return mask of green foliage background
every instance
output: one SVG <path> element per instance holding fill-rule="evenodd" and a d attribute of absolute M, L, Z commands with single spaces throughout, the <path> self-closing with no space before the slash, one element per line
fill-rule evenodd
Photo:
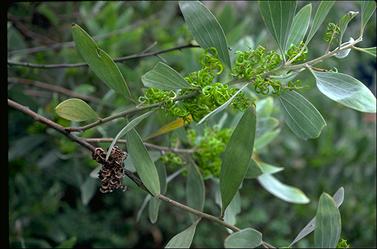
<path fill-rule="evenodd" d="M 97 166 L 88 153 L 54 131 L 34 122 L 28 116 L 9 109 L 8 137 L 9 147 L 9 240 L 12 247 L 49 247 L 71 242 L 76 248 L 123 247 L 163 247 L 171 237 L 189 225 L 189 215 L 167 205 L 161 204 L 159 218 L 156 224 L 150 224 L 146 211 L 142 214 L 140 222 L 136 222 L 136 216 L 145 195 L 135 189 L 103 195 L 97 190 L 87 206 L 82 201 L 83 184 L 87 181 L 90 172 Z M 334 193 L 341 185 L 345 187 L 345 199 L 340 209 L 342 218 L 342 236 L 354 247 L 376 247 L 376 141 L 376 115 L 360 113 L 342 106 L 321 95 L 315 87 L 313 78 L 308 74 L 302 77 L 305 96 L 312 101 L 328 122 L 318 139 L 303 141 L 296 137 L 283 123 L 281 135 L 265 148 L 259 156 L 263 160 L 285 168 L 277 177 L 284 182 L 300 188 L 312 201 L 306 205 L 288 204 L 266 192 L 256 181 L 246 181 L 241 191 L 242 203 L 237 225 L 241 227 L 251 226 L 263 232 L 263 237 L 273 245 L 287 246 L 299 231 L 315 214 L 319 197 L 322 192 Z M 8 59 L 47 64 L 67 62 L 72 63 L 83 61 L 74 48 L 65 48 L 28 54 L 23 53 L 21 49 L 51 44 L 62 41 L 71 41 L 71 23 L 77 23 L 84 28 L 93 36 L 122 31 L 109 36 L 105 39 L 97 39 L 98 45 L 114 58 L 139 52 L 157 41 L 152 50 L 164 49 L 189 42 L 192 38 L 184 22 L 176 2 L 54 2 L 48 3 L 13 3 L 8 10 Z M 133 104 L 115 96 L 88 68 L 42 70 L 19 67 L 8 67 L 8 77 L 26 78 L 63 86 L 76 92 L 104 99 L 101 103 L 90 103 L 93 108 L 104 115 L 124 110 Z M 221 23 L 231 47 L 248 34 L 256 45 L 261 44 L 269 49 L 276 48 L 262 21 L 256 2 L 205 2 Z M 188 49 L 139 60 L 132 60 L 118 64 L 134 96 L 143 95 L 140 77 L 163 58 L 171 66 L 184 75 L 199 68 L 200 49 Z M 55 106 L 68 97 L 22 85 L 8 83 L 8 96 L 62 125 L 69 126 L 69 122 L 58 117 L 54 111 Z M 342 72 L 350 74 L 368 85 L 375 94 L 376 82 L 375 68 L 377 62 L 370 56 L 353 51 L 344 59 L 330 59 L 326 65 L 335 66 Z M 220 247 L 227 235 L 226 230 L 221 227 L 204 220 L 199 224 L 192 247 Z M 83 133 L 85 137 L 114 137 L 126 122 L 121 120 Z M 167 195 L 185 203 L 185 176 L 180 175 L 168 185 Z M 147 135 L 169 121 L 167 116 L 153 114 L 151 119 L 146 119 L 138 129 L 141 134 Z M 357 2 L 337 2 L 326 20 L 336 22 L 347 10 L 358 10 Z M 206 199 L 204 211 L 217 214 L 219 210 L 215 203 L 214 186 L 210 181 L 206 181 Z M 324 24 L 310 45 L 309 56 L 318 57 L 326 47 L 320 36 L 326 31 Z M 367 26 L 363 47 L 375 46 L 376 40 L 375 32 L 375 15 Z M 155 139 L 156 144 L 168 145 L 170 137 L 179 137 L 185 130 L 181 128 L 171 134 Z M 297 244 L 302 247 L 313 243 L 313 234 Z M 357 33 L 359 20 L 350 23 L 350 33 Z M 278 106 L 275 101 L 274 116 L 279 118 Z"/>

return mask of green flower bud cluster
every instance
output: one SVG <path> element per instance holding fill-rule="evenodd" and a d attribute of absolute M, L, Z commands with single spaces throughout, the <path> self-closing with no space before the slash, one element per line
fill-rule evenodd
<path fill-rule="evenodd" d="M 176 154 L 172 152 L 168 152 L 166 153 L 160 157 L 161 162 L 170 167 L 175 168 L 179 167 L 183 165 L 183 161 L 181 157 Z"/>
<path fill-rule="evenodd" d="M 347 243 L 347 240 L 343 239 L 341 239 L 338 243 L 336 247 L 337 248 L 350 248 L 350 244 Z"/>
<path fill-rule="evenodd" d="M 232 75 L 238 79 L 243 79 L 250 80 L 255 77 L 269 71 L 273 69 L 280 64 L 282 60 L 280 55 L 276 51 L 272 51 L 266 52 L 265 48 L 259 45 L 256 49 L 248 51 L 236 51 L 237 57 L 234 66 L 232 70 Z"/>
<path fill-rule="evenodd" d="M 227 85 L 217 82 L 214 83 L 215 77 L 223 72 L 223 65 L 218 57 L 216 49 L 210 48 L 205 51 L 201 58 L 200 63 L 202 67 L 199 71 L 190 73 L 185 79 L 188 83 L 192 85 L 194 89 L 180 89 L 177 94 L 173 91 L 166 91 L 154 88 L 148 88 L 143 96 L 139 97 L 140 102 L 148 104 L 163 102 L 162 108 L 166 110 L 170 115 L 183 118 L 188 122 L 192 120 L 197 121 L 201 119 L 207 114 L 218 107 L 223 104 L 237 92 L 237 88 L 231 88 Z M 252 103 L 243 93 L 239 93 L 232 102 L 233 107 L 242 111 L 248 108 Z M 174 100 L 175 97 L 192 93 L 195 92 L 199 92 L 196 96 L 176 102 Z"/>
<path fill-rule="evenodd" d="M 327 29 L 324 36 L 324 40 L 327 42 L 331 45 L 332 42 L 337 40 L 340 33 L 340 29 L 338 25 L 334 23 L 330 23 L 327 25 Z"/>
<path fill-rule="evenodd" d="M 300 43 L 291 45 L 287 52 L 286 53 L 286 57 L 288 61 L 292 60 L 293 58 L 303 50 L 301 54 L 292 62 L 293 64 L 305 61 L 307 57 L 308 50 L 306 46 L 304 50 L 305 43 L 302 40 Z"/>
<path fill-rule="evenodd" d="M 194 159 L 202 173 L 205 178 L 210 176 L 219 177 L 222 162 L 220 156 L 224 151 L 227 143 L 230 138 L 232 129 L 220 129 L 206 127 L 203 135 L 199 137 L 195 130 L 188 130 L 188 138 L 190 142 L 196 149 L 193 155 Z"/>

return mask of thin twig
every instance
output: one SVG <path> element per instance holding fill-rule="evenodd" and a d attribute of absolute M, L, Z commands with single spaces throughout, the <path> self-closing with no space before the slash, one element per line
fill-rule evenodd
<path fill-rule="evenodd" d="M 64 128 L 58 124 L 34 112 L 27 107 L 20 104 L 12 100 L 8 99 L 8 105 L 13 108 L 22 112 L 30 116 L 37 121 L 42 123 L 58 131 L 64 135 L 68 138 L 84 147 L 93 153 L 95 151 L 95 147 L 90 144 L 86 141 L 68 132 L 66 132 Z M 160 194 L 156 196 L 161 200 L 166 202 L 176 207 L 191 213 L 197 216 L 211 221 L 219 224 L 225 227 L 230 229 L 235 232 L 240 231 L 240 228 L 225 222 L 217 217 L 211 215 L 192 208 L 173 200 L 166 196 Z M 127 177 L 128 177 L 138 185 L 142 189 L 149 192 L 138 176 L 126 169 L 124 171 Z M 266 245 L 269 244 L 263 241 L 262 244 Z M 275 248 L 271 246 L 270 248 Z"/>
<path fill-rule="evenodd" d="M 128 60 L 137 59 L 153 56 L 154 56 L 166 53 L 173 51 L 185 49 L 190 48 L 196 48 L 201 46 L 196 45 L 189 43 L 191 44 L 182 45 L 171 48 L 153 52 L 143 53 L 139 53 L 126 56 L 117 58 L 114 59 L 114 62 L 123 62 Z M 37 64 L 25 62 L 15 62 L 7 60 L 9 61 L 6 63 L 10 66 L 18 66 L 43 69 L 65 68 L 85 67 L 89 65 L 86 63 L 77 63 L 69 64 L 71 63 L 55 64 Z"/>
<path fill-rule="evenodd" d="M 145 142 L 144 141 L 144 145 L 147 147 L 156 149 L 162 151 L 169 151 L 179 153 L 191 154 L 196 150 L 192 149 L 186 149 L 176 148 L 161 146 L 158 145 Z M 90 143 L 94 143 L 111 142 L 113 141 L 113 138 L 85 138 L 85 142 L 86 141 Z M 128 142 L 124 139 L 120 139 L 116 141 L 119 143 L 125 144 Z"/>
<path fill-rule="evenodd" d="M 99 103 L 102 101 L 101 100 L 97 98 L 92 96 L 88 96 L 76 93 L 70 90 L 63 87 L 42 82 L 28 79 L 10 77 L 9 79 L 8 77 L 8 82 L 18 84 L 30 85 L 36 87 L 47 90 L 53 92 L 60 93 L 71 97 L 78 98 L 95 103 Z"/>
<path fill-rule="evenodd" d="M 138 112 L 150 109 L 161 106 L 164 102 L 160 102 L 158 103 L 152 104 L 145 106 L 139 107 L 135 107 L 125 111 L 106 117 L 98 120 L 90 124 L 80 127 L 68 127 L 67 126 L 66 131 L 72 132 L 76 131 L 78 132 L 86 130 L 110 121 L 116 119 L 130 115 L 134 114 Z M 196 95 L 198 93 L 196 92 L 177 97 L 174 101 L 190 98 Z"/>

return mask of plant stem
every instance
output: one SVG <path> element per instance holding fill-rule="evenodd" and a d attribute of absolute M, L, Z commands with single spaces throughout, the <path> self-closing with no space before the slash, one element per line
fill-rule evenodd
<path fill-rule="evenodd" d="M 141 53 L 134 54 L 127 56 L 116 58 L 115 57 L 114 62 L 121 62 L 134 59 L 138 59 L 153 56 L 155 56 L 173 51 L 190 48 L 194 48 L 199 47 L 198 45 L 194 45 L 190 43 L 191 44 L 182 45 L 171 48 L 153 52 Z M 25 62 L 17 62 L 9 61 L 6 63 L 10 66 L 18 66 L 43 69 L 65 68 L 85 67 L 89 65 L 86 63 L 75 63 L 71 64 L 67 63 L 59 64 L 37 64 Z"/>
<path fill-rule="evenodd" d="M 125 111 L 106 117 L 98 120 L 90 124 L 80 127 L 70 127 L 66 128 L 65 127 L 66 131 L 71 132 L 78 131 L 78 132 L 86 130 L 110 121 L 116 119 L 136 113 L 141 111 L 150 109 L 161 106 L 164 102 L 158 102 L 160 103 L 155 103 L 150 105 L 139 107 L 135 107 Z M 174 99 L 174 101 L 176 101 L 193 97 L 193 96 L 197 95 L 197 92 L 196 92 L 185 95 L 181 96 L 180 96 Z"/>

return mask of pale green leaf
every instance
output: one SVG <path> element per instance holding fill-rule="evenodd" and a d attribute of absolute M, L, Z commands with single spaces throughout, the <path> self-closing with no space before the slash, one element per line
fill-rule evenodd
<path fill-rule="evenodd" d="M 130 121 L 125 127 L 121 129 L 113 140 L 107 152 L 106 157 L 106 159 L 107 161 L 111 153 L 112 149 L 118 140 L 128 132 L 138 125 L 139 123 L 147 117 L 151 115 L 154 111 L 150 111 L 148 112 L 143 114 Z"/>
<path fill-rule="evenodd" d="M 261 175 L 264 174 L 273 174 L 281 171 L 285 168 L 275 166 L 264 162 L 258 161 L 258 162 L 253 159 L 251 159 L 249 163 L 248 171 L 247 172 L 245 178 L 251 179 L 256 178 Z"/>
<path fill-rule="evenodd" d="M 265 133 L 274 129 L 278 127 L 279 124 L 279 120 L 275 118 L 271 117 L 261 117 L 260 119 L 259 115 L 258 117 L 256 131 L 256 138 L 257 138 Z M 257 116 L 258 114 L 257 112 Z"/>
<path fill-rule="evenodd" d="M 287 49 L 292 45 L 297 44 L 303 40 L 308 29 L 310 23 L 312 7 L 312 3 L 305 5 L 295 16 L 292 23 L 292 27 L 288 38 L 287 45 L 286 49 Z"/>
<path fill-rule="evenodd" d="M 269 97 L 264 98 L 257 101 L 256 104 L 256 113 L 258 118 L 269 117 L 271 114 L 273 110 L 273 98 L 269 96 Z"/>
<path fill-rule="evenodd" d="M 116 92 L 125 96 L 130 93 L 125 80 L 118 67 L 107 53 L 98 47 L 95 42 L 86 31 L 82 29 L 79 25 L 73 23 L 72 30 L 73 37 L 75 44 L 76 48 L 78 52 L 89 66 L 89 67 L 108 87 L 112 88 Z"/>
<path fill-rule="evenodd" d="M 226 209 L 224 213 L 224 221 L 229 224 L 234 225 L 236 224 L 236 217 L 241 211 L 241 198 L 238 190 L 236 194 Z M 229 232 L 232 232 L 230 231 L 232 230 L 228 229 Z"/>
<path fill-rule="evenodd" d="M 205 199 L 205 190 L 203 178 L 197 166 L 193 163 L 190 165 L 188 165 L 188 173 L 186 185 L 186 197 L 188 206 L 200 211 L 204 211 L 203 210 Z M 190 215 L 193 221 L 196 219 L 196 216 Z"/>
<path fill-rule="evenodd" d="M 233 100 L 248 84 L 246 84 L 241 88 L 231 97 L 223 104 L 203 117 L 198 123 L 199 126 L 201 124 L 210 117 L 224 110 Z"/>
<path fill-rule="evenodd" d="M 373 14 L 376 8 L 376 3 L 375 1 L 363 0 L 365 1 L 361 1 L 361 37 L 363 33 L 366 25 Z"/>
<path fill-rule="evenodd" d="M 158 216 L 159 208 L 161 200 L 160 201 L 157 197 L 153 197 L 149 202 L 149 209 L 148 207 L 149 214 L 149 218 L 151 222 L 152 223 L 156 223 Z M 167 177 L 165 165 L 164 165 L 160 163 L 156 163 L 156 168 L 159 176 L 160 186 L 160 190 L 162 194 L 165 194 L 167 189 Z"/>
<path fill-rule="evenodd" d="M 311 70 L 316 80 L 317 87 L 321 92 L 329 98 L 343 105 L 348 107 L 359 111 L 364 112 L 376 113 L 376 99 L 372 92 L 360 81 L 346 74 L 331 72 L 316 72 Z"/>
<path fill-rule="evenodd" d="M 374 57 L 376 57 L 376 47 L 365 48 L 355 47 L 356 50 L 366 53 Z"/>
<path fill-rule="evenodd" d="M 310 220 L 310 221 L 300 232 L 289 246 L 290 247 L 291 247 L 297 242 L 308 235 L 309 234 L 315 229 L 315 222 L 316 224 L 315 217 Z M 344 188 L 342 187 L 340 188 L 339 188 L 333 196 L 333 198 L 336 204 L 336 206 L 338 209 L 343 202 L 344 198 Z"/>
<path fill-rule="evenodd" d="M 345 32 L 348 26 L 348 24 L 357 14 L 358 16 L 358 12 L 352 11 L 348 11 L 340 20 L 338 25 L 340 30 L 339 41 L 339 47 L 342 42 L 342 39 Z"/>
<path fill-rule="evenodd" d="M 72 121 L 84 121 L 98 118 L 98 116 L 96 112 L 84 101 L 80 99 L 76 98 L 72 98 L 64 101 L 57 105 L 55 108 L 56 113 L 61 117 Z"/>
<path fill-rule="evenodd" d="M 166 248 L 190 248 L 193 238 L 195 234 L 196 227 L 200 220 L 199 218 L 197 221 L 193 223 L 193 224 L 183 231 L 174 236 L 167 244 L 165 247 Z"/>
<path fill-rule="evenodd" d="M 154 67 L 154 68 L 142 76 L 141 80 L 146 87 L 151 87 L 158 88 L 164 90 L 172 90 L 190 88 L 192 87 L 178 72 L 166 64 L 159 61 Z"/>
<path fill-rule="evenodd" d="M 96 191 L 97 187 L 97 181 L 91 177 L 87 177 L 87 178 L 84 183 L 80 186 L 81 194 L 81 198 L 83 205 L 87 205 L 94 195 Z"/>
<path fill-rule="evenodd" d="M 184 17 L 186 23 L 194 38 L 199 44 L 202 47 L 206 49 L 212 47 L 216 48 L 220 59 L 231 69 L 230 57 L 229 56 L 227 41 L 223 30 L 216 18 L 204 4 L 198 1 L 180 1 L 179 6 Z"/>
<path fill-rule="evenodd" d="M 158 173 L 156 167 L 153 162 L 148 153 L 139 135 L 135 129 L 133 129 L 127 133 L 126 136 L 128 152 L 131 157 L 132 161 L 141 180 L 145 186 L 151 193 L 151 194 L 155 196 L 160 194 L 160 185 Z"/>
<path fill-rule="evenodd" d="M 287 42 L 290 32 L 296 8 L 296 1 L 259 1 L 259 6 L 260 12 L 267 27 L 273 36 L 280 50 L 283 54 L 287 46 Z"/>
<path fill-rule="evenodd" d="M 330 195 L 323 193 L 320 198 L 317 210 L 316 217 L 316 226 L 314 234 L 315 247 L 324 248 L 336 248 L 338 242 L 340 238 L 341 230 L 341 218 L 339 210 L 336 206 L 336 204 Z"/>
<path fill-rule="evenodd" d="M 309 43 L 324 21 L 329 12 L 333 6 L 335 2 L 336 1 L 321 1 L 318 7 L 311 26 L 309 33 L 305 42 L 306 46 Z"/>
<path fill-rule="evenodd" d="M 287 91 L 280 95 L 279 99 L 282 107 L 282 111 L 284 115 L 287 124 L 290 129 L 299 137 L 305 139 L 318 137 L 326 123 L 322 116 L 316 108 L 306 99 L 301 95 L 295 91 Z"/>
<path fill-rule="evenodd" d="M 305 204 L 309 202 L 309 200 L 307 196 L 299 189 L 294 187 L 283 184 L 270 174 L 263 174 L 257 178 L 260 184 L 269 192 L 275 196 L 287 202 L 295 203 L 300 204 Z"/>
<path fill-rule="evenodd" d="M 225 240 L 224 243 L 224 247 L 227 248 L 254 248 L 262 244 L 262 233 L 254 229 L 250 228 L 245 228 L 228 236 Z"/>
<path fill-rule="evenodd" d="M 247 171 L 250 159 L 252 155 L 256 128 L 256 120 L 255 109 L 252 107 L 245 111 L 233 132 L 223 154 L 220 176 L 220 189 L 222 202 L 221 215 L 223 215 L 226 208 L 232 200 L 243 180 Z"/>
<path fill-rule="evenodd" d="M 255 151 L 259 151 L 262 149 L 274 140 L 279 134 L 281 130 L 282 129 L 274 129 L 276 130 L 268 131 L 264 133 L 260 136 L 255 139 L 254 149 Z"/>

